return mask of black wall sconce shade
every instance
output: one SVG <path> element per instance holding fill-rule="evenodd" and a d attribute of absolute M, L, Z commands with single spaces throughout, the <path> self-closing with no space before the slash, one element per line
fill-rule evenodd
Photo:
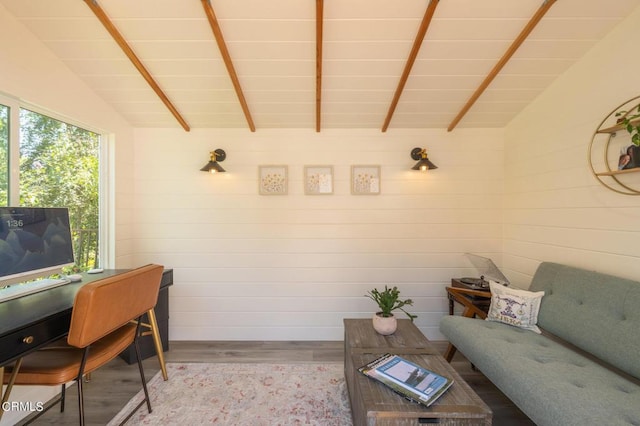
<path fill-rule="evenodd" d="M 426 149 L 417 147 L 411 151 L 411 158 L 418 161 L 412 168 L 412 170 L 427 171 L 425 170 L 436 169 L 439 168 L 429 160 L 426 153 Z"/>
<path fill-rule="evenodd" d="M 226 172 L 224 168 L 217 162 L 226 160 L 226 154 L 224 150 L 220 149 L 215 150 L 210 152 L 210 160 L 205 166 L 200 169 L 202 171 L 211 173 Z"/>

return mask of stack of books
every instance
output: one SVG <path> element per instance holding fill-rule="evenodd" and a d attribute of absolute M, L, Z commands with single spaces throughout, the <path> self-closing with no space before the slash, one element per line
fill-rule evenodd
<path fill-rule="evenodd" d="M 453 380 L 449 379 L 409 361 L 398 355 L 386 354 L 363 366 L 358 369 L 361 373 L 385 385 L 395 392 L 407 399 L 421 404 L 428 407 L 432 404 L 453 384 Z"/>

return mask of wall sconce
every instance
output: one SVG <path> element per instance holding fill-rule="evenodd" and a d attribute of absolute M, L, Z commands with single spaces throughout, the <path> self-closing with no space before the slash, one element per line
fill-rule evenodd
<path fill-rule="evenodd" d="M 210 161 L 202 168 L 199 170 L 212 173 L 225 172 L 225 169 L 217 162 L 226 160 L 226 154 L 224 150 L 220 149 L 215 150 L 210 152 Z"/>
<path fill-rule="evenodd" d="M 419 161 L 411 168 L 414 170 L 425 171 L 431 169 L 437 169 L 438 167 L 429 160 L 427 156 L 426 149 L 415 147 L 411 152 L 411 159 Z"/>

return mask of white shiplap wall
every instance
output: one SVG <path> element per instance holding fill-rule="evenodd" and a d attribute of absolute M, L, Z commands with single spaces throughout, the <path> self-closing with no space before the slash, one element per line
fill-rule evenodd
<path fill-rule="evenodd" d="M 249 340 L 341 340 L 343 317 L 370 317 L 376 306 L 363 295 L 369 288 L 398 285 L 404 296 L 414 299 L 418 325 L 430 338 L 439 338 L 438 319 L 448 310 L 444 288 L 451 277 L 476 274 L 461 253 L 468 251 L 487 254 L 499 260 L 501 250 L 503 166 L 503 130 L 462 130 L 451 133 L 439 130 L 324 130 L 319 133 L 309 130 L 195 130 L 188 133 L 179 130 L 137 129 L 135 137 L 135 251 L 137 263 L 158 262 L 174 269 L 175 283 L 170 292 L 170 335 L 172 340 L 244 339 Z M 350 165 L 379 164 L 382 169 L 381 196 L 357 196 L 349 194 Z M 289 193 L 285 196 L 258 196 L 258 165 L 283 164 L 289 167 Z M 333 195 L 305 196 L 302 183 L 304 165 L 334 165 L 335 190 Z M 430 158 L 440 168 L 425 174 L 409 170 L 415 162 L 409 156 L 412 147 L 427 147 Z M 198 171 L 208 160 L 208 151 L 218 148 L 226 149 L 228 159 L 222 164 L 229 173 L 212 175 Z"/>
<path fill-rule="evenodd" d="M 640 196 L 620 195 L 603 187 L 591 173 L 587 161 L 587 149 L 595 130 L 610 112 L 627 100 L 640 95 L 640 80 L 636 77 L 640 65 L 640 57 L 633 54 L 640 34 L 640 8 L 634 13 L 558 80 L 506 128 L 505 157 L 504 265 L 507 273 L 518 286 L 527 287 L 540 261 L 554 261 L 640 280 Z M 635 179 L 636 188 L 640 188 L 640 179 Z"/>

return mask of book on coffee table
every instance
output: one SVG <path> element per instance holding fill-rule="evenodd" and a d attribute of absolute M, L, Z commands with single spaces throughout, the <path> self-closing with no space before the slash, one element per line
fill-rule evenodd
<path fill-rule="evenodd" d="M 435 401 L 453 384 L 452 380 L 420 366 L 398 355 L 386 354 L 359 368 L 358 371 L 367 376 L 380 382 L 407 399 L 419 403 L 428 407 Z"/>

